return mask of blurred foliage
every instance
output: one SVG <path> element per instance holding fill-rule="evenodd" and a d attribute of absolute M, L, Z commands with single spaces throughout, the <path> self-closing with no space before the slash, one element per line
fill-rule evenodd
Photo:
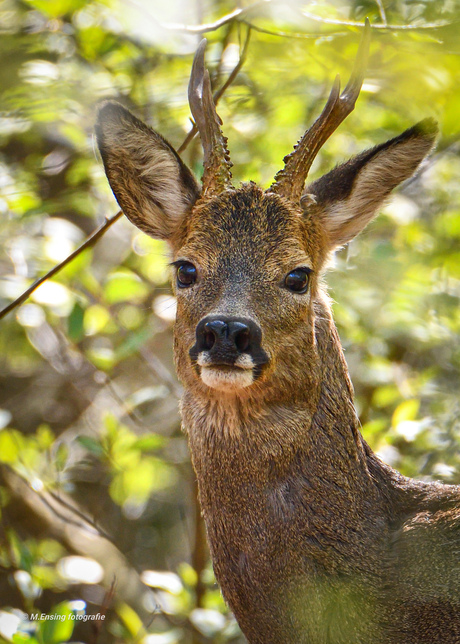
<path fill-rule="evenodd" d="M 285 154 L 320 110 L 336 72 L 346 79 L 358 44 L 360 24 L 368 15 L 374 25 L 368 74 L 356 111 L 329 141 L 312 168 L 313 179 L 360 150 L 390 138 L 421 118 L 432 115 L 440 121 L 440 144 L 417 177 L 408 181 L 364 234 L 338 255 L 328 278 L 336 317 L 356 390 L 356 401 L 366 439 L 381 456 L 404 474 L 459 483 L 460 268 L 459 21 L 459 3 L 439 0 L 331 0 L 326 3 L 287 2 L 241 3 L 239 19 L 211 24 L 236 9 L 230 0 L 177 0 L 167 3 L 143 0 L 0 0 L 0 219 L 0 304 L 5 305 L 76 248 L 103 219 L 118 210 L 94 151 L 93 124 L 98 101 L 114 97 L 147 121 L 178 147 L 190 129 L 187 86 L 192 54 L 201 36 L 183 25 L 208 24 L 208 60 L 215 88 L 221 87 L 238 60 L 249 25 L 252 31 L 246 64 L 218 104 L 233 155 L 235 181 L 252 179 L 268 187 Z M 244 641 L 221 599 L 208 559 L 185 438 L 181 434 L 176 402 L 180 392 L 172 364 L 171 331 L 175 304 L 168 287 L 167 249 L 120 219 L 93 249 L 87 250 L 0 323 L 0 642 L 52 644 L 69 641 L 161 644 Z M 195 139 L 182 156 L 199 176 L 200 146 Z M 45 612 L 54 620 L 27 619 Z"/>

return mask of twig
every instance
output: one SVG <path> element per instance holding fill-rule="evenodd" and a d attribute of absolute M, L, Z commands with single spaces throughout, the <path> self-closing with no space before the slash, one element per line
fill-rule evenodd
<path fill-rule="evenodd" d="M 251 28 L 249 25 L 248 30 L 241 54 L 238 62 L 228 77 L 226 81 L 219 90 L 216 91 L 213 95 L 214 104 L 217 105 L 220 99 L 229 86 L 231 85 L 241 69 L 246 59 L 249 44 L 250 40 Z M 193 123 L 192 127 L 181 145 L 177 151 L 180 155 L 184 151 L 194 137 L 198 133 L 198 129 L 195 123 Z"/>
<path fill-rule="evenodd" d="M 100 612 L 102 619 L 97 620 L 92 624 L 93 628 L 93 640 L 91 644 L 97 644 L 98 639 L 101 632 L 105 617 L 114 599 L 117 581 L 115 575 L 109 589 L 107 589 L 102 602 Z"/>
<path fill-rule="evenodd" d="M 386 25 L 387 21 L 385 9 L 382 0 L 375 0 L 376 3 L 379 10 L 380 17 L 382 21 L 383 24 Z"/>
<path fill-rule="evenodd" d="M 111 535 L 99 526 L 93 519 L 89 517 L 72 504 L 68 502 L 59 495 L 48 489 L 48 493 L 53 500 L 64 507 L 76 516 L 83 520 L 84 524 L 76 524 L 83 529 L 85 524 L 87 524 L 96 531 L 98 535 L 104 538 L 115 545 L 115 543 Z M 55 511 L 49 503 L 48 506 L 54 513 Z"/>
<path fill-rule="evenodd" d="M 249 43 L 250 41 L 251 29 L 249 26 L 247 33 L 242 52 L 238 62 L 230 74 L 226 81 L 219 90 L 216 91 L 213 97 L 215 104 L 219 101 L 222 96 L 227 89 L 233 82 L 243 65 L 246 59 Z"/>
<path fill-rule="evenodd" d="M 123 213 L 120 211 L 107 219 L 100 227 L 95 230 L 89 238 L 64 260 L 38 279 L 17 298 L 3 309 L 0 312 L 0 320 L 20 305 L 42 284 L 60 271 L 81 253 L 88 248 L 93 246 L 120 217 Z M 248 28 L 247 35 L 239 61 L 221 88 L 215 92 L 214 97 L 215 105 L 224 93 L 234 80 L 245 61 L 248 49 L 250 38 L 251 28 Z M 180 153 L 184 151 L 197 132 L 198 131 L 194 123 L 192 128 L 177 151 Z"/>
<path fill-rule="evenodd" d="M 263 0 L 243 8 L 238 8 L 212 23 L 205 23 L 197 25 L 189 25 L 177 23 L 165 23 L 155 21 L 158 25 L 168 30 L 188 33 L 191 34 L 202 34 L 214 31 L 233 21 L 246 22 L 246 17 L 255 10 L 268 5 L 283 5 L 288 3 L 282 1 L 278 2 L 269 0 Z M 381 0 L 376 0 L 382 21 L 382 24 L 371 24 L 372 29 L 405 30 L 436 29 L 450 25 L 450 21 L 441 21 L 430 23 L 415 25 L 391 25 L 386 22 L 386 15 Z M 364 27 L 364 22 L 344 21 L 326 18 L 308 12 L 298 11 L 300 15 L 320 23 L 344 27 Z M 137 4 L 131 0 L 130 0 L 131 4 Z M 153 20 L 153 16 L 149 17 Z"/>
<path fill-rule="evenodd" d="M 206 23 L 198 25 L 188 25 L 176 23 L 165 23 L 159 22 L 158 24 L 164 28 L 173 31 L 177 31 L 194 34 L 202 34 L 214 31 L 227 24 L 235 20 L 240 20 L 256 9 L 267 6 L 270 2 L 266 0 L 262 0 L 244 8 L 238 8 L 212 23 Z"/>
<path fill-rule="evenodd" d="M 382 29 L 407 31 L 410 30 L 415 30 L 436 29 L 448 26 L 452 23 L 448 21 L 440 21 L 433 23 L 428 23 L 416 25 L 401 25 L 381 24 L 377 23 L 371 24 L 371 29 Z M 326 18 L 303 11 L 298 12 L 308 19 L 325 24 L 343 27 L 353 27 L 364 28 L 364 22 L 344 21 Z"/>
<path fill-rule="evenodd" d="M 241 20 L 240 22 L 246 25 L 256 32 L 278 37 L 290 38 L 299 39 L 318 39 L 324 36 L 320 33 L 309 34 L 311 33 L 288 32 L 277 30 L 272 30 L 260 27 L 251 22 L 247 20 Z M 346 33 L 336 32 L 333 36 L 342 36 L 346 35 Z"/>
<path fill-rule="evenodd" d="M 141 619 L 147 618 L 149 614 L 144 605 L 146 587 L 141 580 L 138 572 L 116 546 L 85 526 L 79 524 L 69 519 L 69 513 L 56 512 L 55 500 L 50 497 L 46 491 L 38 492 L 34 490 L 26 480 L 10 466 L 0 464 L 0 479 L 14 500 L 15 504 L 22 508 L 26 507 L 41 528 L 49 535 L 55 538 L 69 550 L 76 554 L 96 559 L 101 565 L 105 573 L 102 585 L 106 586 L 106 580 L 116 576 L 118 581 L 116 589 L 117 603 L 124 602 L 130 605 L 137 613 Z"/>
<path fill-rule="evenodd" d="M 90 237 L 65 259 L 60 263 L 55 266 L 43 276 L 38 279 L 17 298 L 6 307 L 0 311 L 0 320 L 22 303 L 42 284 L 60 271 L 87 248 L 92 247 L 121 216 L 123 213 L 120 211 L 109 218 L 90 235 Z"/>

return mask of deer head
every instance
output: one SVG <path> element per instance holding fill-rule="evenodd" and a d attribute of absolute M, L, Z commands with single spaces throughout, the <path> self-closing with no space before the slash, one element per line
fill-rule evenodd
<path fill-rule="evenodd" d="M 231 164 L 219 117 L 214 105 L 204 59 L 205 40 L 196 51 L 189 88 L 189 104 L 204 148 L 204 170 L 201 187 L 171 145 L 161 136 L 117 103 L 109 102 L 100 107 L 97 124 L 97 138 L 109 183 L 122 210 L 137 227 L 155 238 L 167 240 L 173 253 L 174 289 L 177 299 L 177 320 L 175 330 L 175 352 L 179 377 L 195 396 L 217 398 L 228 395 L 242 399 L 269 397 L 273 399 L 294 398 L 299 390 L 312 392 L 320 376 L 315 319 L 322 312 L 321 277 L 331 252 L 353 239 L 372 219 L 393 188 L 412 175 L 435 141 L 436 124 L 428 118 L 394 138 L 360 154 L 304 188 L 310 166 L 325 141 L 353 109 L 364 78 L 371 29 L 367 23 L 350 80 L 342 94 L 338 77 L 321 115 L 298 142 L 268 191 L 250 183 L 234 188 L 231 183 Z"/>

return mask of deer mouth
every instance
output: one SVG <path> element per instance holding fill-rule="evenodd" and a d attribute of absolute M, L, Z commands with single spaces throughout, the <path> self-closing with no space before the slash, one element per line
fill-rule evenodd
<path fill-rule="evenodd" d="M 212 357 L 206 352 L 201 352 L 198 356 L 197 363 L 201 380 L 209 387 L 222 391 L 230 392 L 250 386 L 256 378 L 255 373 L 256 366 L 250 355 L 245 354 L 239 355 L 233 363 L 217 361 L 213 361 Z"/>
<path fill-rule="evenodd" d="M 254 382 L 254 377 L 253 370 L 241 368 L 241 367 L 225 365 L 202 366 L 200 370 L 201 381 L 209 387 L 217 390 L 229 392 L 248 387 Z"/>

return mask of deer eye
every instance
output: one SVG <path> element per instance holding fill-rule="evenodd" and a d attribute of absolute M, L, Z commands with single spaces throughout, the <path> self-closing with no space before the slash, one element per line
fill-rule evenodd
<path fill-rule="evenodd" d="M 197 271 L 195 266 L 189 262 L 183 262 L 177 266 L 177 286 L 180 288 L 185 288 L 191 286 L 196 282 L 197 276 Z"/>
<path fill-rule="evenodd" d="M 300 294 L 304 293 L 308 290 L 309 282 L 309 276 L 312 271 L 308 268 L 297 268 L 289 273 L 285 278 L 284 284 L 288 289 L 292 291 Z"/>

